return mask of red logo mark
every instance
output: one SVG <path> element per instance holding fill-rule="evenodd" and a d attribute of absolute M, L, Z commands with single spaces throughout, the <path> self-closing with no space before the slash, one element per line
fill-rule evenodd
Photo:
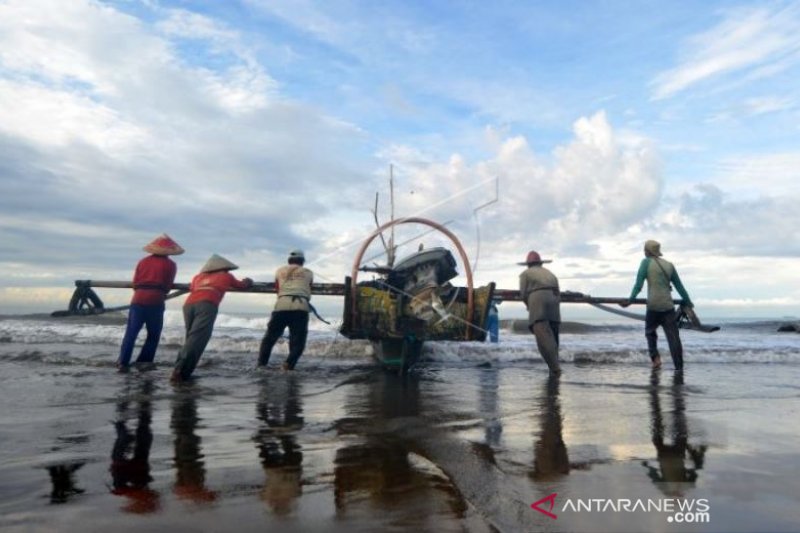
<path fill-rule="evenodd" d="M 537 501 L 531 504 L 531 508 L 553 519 L 557 519 L 557 515 L 551 512 L 555 504 L 555 499 L 558 493 L 553 493 L 548 496 Z M 539 505 L 544 503 L 549 501 L 549 509 L 547 510 L 540 508 Z"/>

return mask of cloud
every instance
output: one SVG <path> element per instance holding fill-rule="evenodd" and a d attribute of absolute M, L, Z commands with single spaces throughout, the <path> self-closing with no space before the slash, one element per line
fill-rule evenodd
<path fill-rule="evenodd" d="M 756 77 L 772 76 L 797 64 L 800 59 L 800 6 L 793 4 L 782 6 L 777 3 L 778 7 L 738 8 L 726 12 L 723 19 L 718 25 L 703 33 L 691 37 L 684 43 L 683 60 L 676 66 L 657 75 L 651 83 L 653 100 L 669 98 L 696 85 L 729 75 Z"/>
<path fill-rule="evenodd" d="M 512 195 L 510 203 L 519 220 L 526 220 L 526 229 L 521 228 L 514 233 L 515 238 L 522 238 L 530 232 L 529 228 L 537 228 L 535 240 L 552 250 L 585 249 L 588 242 L 619 231 L 643 217 L 657 205 L 661 194 L 663 179 L 659 157 L 649 140 L 634 136 L 626 137 L 614 131 L 603 112 L 577 120 L 573 128 L 575 137 L 569 144 L 555 148 L 551 164 L 537 167 L 529 164 L 519 164 L 520 152 L 527 153 L 528 147 L 519 143 L 510 159 L 507 154 L 498 161 L 507 167 Z"/>
<path fill-rule="evenodd" d="M 309 41 L 297 45 L 295 66 L 314 59 L 336 66 L 325 71 L 335 81 L 325 80 L 336 94 L 355 98 L 358 104 L 348 110 L 365 123 L 371 122 L 376 130 L 382 129 L 385 121 L 413 121 L 424 125 L 420 128 L 447 127 L 449 122 L 471 123 L 472 119 L 494 123 L 511 123 L 559 128 L 571 116 L 563 111 L 563 103 L 570 93 L 554 87 L 543 66 L 526 56 L 524 65 L 518 64 L 519 56 L 528 54 L 520 42 L 534 33 L 525 20 L 536 16 L 530 8 L 506 5 L 499 11 L 487 5 L 467 8 L 445 6 L 421 8 L 412 4 L 374 3 L 369 6 L 348 2 L 272 2 L 261 0 L 247 0 L 255 11 L 277 19 Z M 448 125 L 454 129 L 442 143 L 451 147 L 461 127 Z M 494 31 L 493 23 L 505 23 L 503 34 Z M 376 93 L 371 87 L 385 88 Z"/>
<path fill-rule="evenodd" d="M 71 143 L 79 143 L 95 147 L 100 150 L 122 156 L 137 145 L 147 140 L 147 132 L 144 127 L 127 121 L 116 111 L 107 105 L 100 104 L 88 96 L 50 88 L 34 82 L 14 82 L 0 79 L 0 116 L 4 118 L 0 130 L 8 136 L 28 140 L 31 144 L 63 147 Z"/>
<path fill-rule="evenodd" d="M 462 155 L 454 154 L 445 162 L 429 162 L 425 155 L 411 149 L 395 148 L 390 155 L 403 171 L 403 190 L 399 196 L 404 214 L 426 212 L 438 220 L 456 220 L 460 229 L 469 231 L 473 224 L 473 209 L 495 199 L 495 177 L 500 182 L 499 201 L 489 206 L 481 215 L 484 236 L 494 242 L 494 252 L 515 250 L 535 244 L 553 252 L 579 249 L 588 250 L 587 242 L 618 232 L 647 215 L 659 202 L 662 186 L 661 164 L 652 143 L 643 137 L 614 131 L 603 111 L 576 120 L 573 127 L 573 139 L 544 156 L 534 153 L 525 137 L 506 134 L 492 128 L 487 130 L 487 144 L 494 152 L 491 158 L 471 163 Z"/>
<path fill-rule="evenodd" d="M 716 125 L 722 123 L 731 123 L 739 121 L 745 121 L 753 117 L 757 117 L 770 114 L 774 114 L 779 116 L 785 116 L 787 112 L 795 110 L 798 106 L 796 100 L 790 97 L 783 97 L 772 95 L 746 98 L 740 102 L 730 105 L 708 117 L 705 121 L 709 124 Z"/>
<path fill-rule="evenodd" d="M 388 217 L 387 168 L 394 163 L 396 215 L 422 215 L 449 224 L 492 278 L 513 286 L 523 254 L 532 247 L 555 259 L 571 290 L 599 286 L 628 290 L 644 238 L 660 238 L 683 257 L 701 257 L 713 250 L 725 261 L 756 255 L 791 258 L 797 251 L 798 158 L 787 135 L 758 139 L 775 153 L 732 153 L 731 148 L 749 142 L 725 130 L 725 146 L 713 145 L 714 136 L 683 129 L 662 145 L 672 132 L 647 117 L 670 114 L 669 128 L 677 128 L 690 111 L 693 127 L 707 127 L 681 97 L 700 86 L 743 87 L 755 79 L 789 80 L 780 88 L 737 94 L 738 102 L 720 101 L 702 111 L 745 120 L 756 116 L 766 132 L 777 119 L 788 125 L 797 106 L 790 75 L 798 60 L 798 7 L 755 7 L 726 11 L 718 25 L 685 41 L 678 63 L 652 81 L 654 99 L 675 98 L 667 110 L 637 106 L 634 87 L 590 87 L 563 73 L 563 57 L 594 58 L 570 47 L 563 32 L 546 32 L 533 42 L 551 39 L 557 54 L 532 54 L 518 27 L 498 37 L 491 8 L 449 10 L 446 25 L 433 12 L 408 5 L 293 2 L 245 2 L 251 21 L 238 25 L 239 10 L 207 5 L 208 13 L 168 8 L 169 2 L 113 2 L 42 0 L 5 0 L 0 8 L 0 286 L 68 285 L 75 278 L 127 279 L 144 243 L 166 230 L 188 250 L 178 264 L 183 281 L 215 251 L 241 264 L 247 275 L 270 276 L 290 248 L 304 247 L 322 281 L 341 281 L 360 242 L 375 228 L 370 211 L 379 189 L 383 221 Z M 710 169 L 708 183 L 686 183 L 685 177 Z M 699 260 L 688 271 L 696 275 L 710 267 Z M 590 90 L 619 96 L 604 101 Z M 609 113 L 585 105 L 601 101 Z M 584 75 L 593 75 L 598 65 L 587 65 Z"/>
<path fill-rule="evenodd" d="M 754 198 L 760 196 L 764 196 L 776 198 L 800 198 L 800 152 L 778 152 L 748 155 L 734 155 L 723 158 L 715 165 L 713 183 L 730 195 L 737 197 Z"/>
<path fill-rule="evenodd" d="M 347 195 L 372 179 L 361 158 L 363 132 L 348 123 L 281 95 L 276 85 L 234 31 L 204 17 L 181 11 L 155 9 L 153 25 L 95 2 L 10 1 L 0 4 L 0 209 L 0 235 L 5 255 L 33 267 L 37 261 L 83 269 L 92 263 L 127 270 L 143 243 L 165 230 L 187 247 L 187 260 L 199 262 L 213 251 L 236 255 L 244 249 L 273 250 L 282 261 L 286 249 L 311 244 L 312 238 L 298 227 L 310 213 L 322 217 L 336 204 L 348 204 Z M 207 62 L 209 53 L 221 60 Z"/>
<path fill-rule="evenodd" d="M 715 185 L 701 184 L 678 196 L 666 198 L 658 214 L 645 222 L 645 230 L 674 242 L 680 249 L 724 256 L 800 257 L 800 237 L 795 229 L 800 223 L 796 195 L 778 196 L 758 196 L 747 198 L 734 198 Z"/>

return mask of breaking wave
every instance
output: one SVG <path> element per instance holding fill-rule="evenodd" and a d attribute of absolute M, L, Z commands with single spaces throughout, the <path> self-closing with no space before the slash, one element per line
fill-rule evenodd
<path fill-rule="evenodd" d="M 114 317 L 102 315 L 98 317 L 54 318 L 47 316 L 0 317 L 0 359 L 56 365 L 74 365 L 101 366 L 114 365 L 124 331 L 124 315 Z M 753 321 L 724 323 L 721 331 L 710 334 L 683 330 L 682 336 L 686 362 L 715 364 L 736 363 L 800 364 L 800 335 L 791 332 L 778 333 L 781 321 Z M 645 344 L 641 323 L 565 324 L 562 330 L 560 357 L 564 363 L 589 364 L 646 363 Z M 504 328 L 500 343 L 438 341 L 426 343 L 422 360 L 434 364 L 541 364 L 533 336 Z M 239 370 L 252 367 L 267 323 L 268 316 L 240 316 L 221 313 L 218 317 L 212 338 L 201 363 Z M 312 318 L 303 364 L 336 365 L 371 361 L 373 349 L 369 342 L 349 340 L 338 334 L 337 324 L 330 325 Z M 184 330 L 182 312 L 167 310 L 158 355 L 160 362 L 172 362 L 183 342 Z M 274 350 L 275 359 L 283 359 L 288 351 L 288 343 L 286 338 L 279 340 Z M 669 357 L 663 335 L 660 341 L 662 356 Z M 143 331 L 139 337 L 140 344 L 144 338 Z"/>

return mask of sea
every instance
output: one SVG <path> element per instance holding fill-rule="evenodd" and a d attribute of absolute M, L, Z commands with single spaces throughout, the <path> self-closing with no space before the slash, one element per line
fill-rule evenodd
<path fill-rule="evenodd" d="M 498 342 L 427 342 L 420 363 L 406 377 L 385 371 L 375 362 L 370 342 L 349 340 L 339 335 L 337 325 L 312 320 L 306 350 L 294 373 L 279 370 L 288 350 L 288 339 L 279 340 L 268 370 L 254 367 L 267 316 L 220 313 L 211 340 L 190 384 L 171 385 L 168 377 L 185 335 L 181 311 L 168 310 L 155 364 L 117 373 L 116 361 L 125 325 L 125 313 L 57 319 L 46 315 L 5 315 L 0 325 L 0 531 L 261 531 L 271 527 L 298 531 L 800 531 L 800 480 L 800 333 L 777 331 L 788 319 L 705 319 L 722 328 L 712 333 L 681 329 L 686 369 L 674 372 L 665 340 L 661 335 L 662 370 L 650 369 L 642 323 L 618 317 L 563 323 L 560 352 L 563 375 L 550 377 L 530 334 L 504 328 Z"/>
<path fill-rule="evenodd" d="M 102 315 L 53 318 L 45 314 L 0 316 L 0 361 L 51 366 L 107 367 L 115 365 L 126 319 L 123 312 Z M 723 327 L 720 332 L 706 333 L 682 329 L 682 339 L 688 360 L 695 364 L 767 364 L 771 363 L 800 364 L 799 335 L 778 331 L 781 326 L 800 322 L 796 319 L 749 319 L 724 318 L 703 321 Z M 645 344 L 643 323 L 625 318 L 610 317 L 582 322 L 567 322 L 561 327 L 565 338 L 559 354 L 562 363 L 588 363 L 607 364 L 642 363 Z M 213 335 L 200 363 L 201 372 L 208 377 L 253 372 L 260 341 L 266 329 L 267 315 L 229 314 L 221 312 L 216 321 Z M 469 365 L 489 362 L 500 365 L 543 363 L 531 342 L 533 336 L 506 328 L 501 333 L 502 343 L 474 342 L 429 342 L 425 347 L 422 361 L 437 364 Z M 312 318 L 303 364 L 307 368 L 349 367 L 373 363 L 371 344 L 366 341 L 351 341 L 338 334 L 338 323 L 327 324 Z M 185 331 L 182 313 L 178 310 L 166 310 L 157 365 L 166 365 L 172 362 L 180 348 Z M 288 346 L 288 329 L 274 351 L 274 360 L 285 358 Z M 665 361 L 669 360 L 666 342 L 662 335 L 660 342 Z M 139 345 L 144 338 L 144 329 L 139 337 Z"/>

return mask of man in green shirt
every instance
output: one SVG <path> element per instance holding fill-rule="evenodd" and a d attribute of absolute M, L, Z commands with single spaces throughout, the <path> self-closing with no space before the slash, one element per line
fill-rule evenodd
<path fill-rule="evenodd" d="M 679 277 L 676 269 L 673 264 L 661 257 L 660 243 L 653 240 L 647 240 L 644 246 L 644 253 L 645 257 L 640 264 L 636 280 L 628 301 L 621 304 L 624 308 L 639 294 L 646 279 L 648 288 L 647 293 L 647 306 L 645 318 L 645 334 L 648 345 L 648 350 L 652 363 L 653 369 L 661 367 L 661 361 L 657 346 L 657 328 L 661 326 L 667 339 L 674 365 L 676 370 L 681 370 L 683 366 L 683 351 L 678 329 L 671 293 L 672 284 L 682 298 L 682 305 L 693 307 L 691 300 Z"/>

